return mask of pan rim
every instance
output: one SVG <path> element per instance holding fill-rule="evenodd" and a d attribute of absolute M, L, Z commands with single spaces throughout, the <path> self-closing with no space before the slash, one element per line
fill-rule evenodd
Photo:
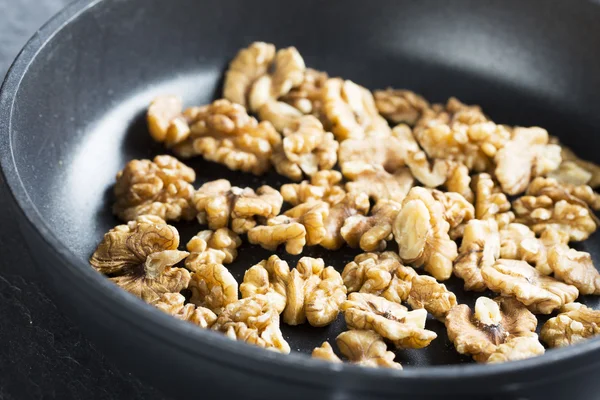
<path fill-rule="evenodd" d="M 118 313 L 113 312 L 114 316 L 130 325 L 136 325 L 148 335 L 158 336 L 172 347 L 180 347 L 183 339 L 197 345 L 185 348 L 186 352 L 194 351 L 193 356 L 209 356 L 211 345 L 218 351 L 216 355 L 213 349 L 211 359 L 232 369 L 245 370 L 250 374 L 261 374 L 292 378 L 297 383 L 307 383 L 325 387 L 327 379 L 320 379 L 321 385 L 314 378 L 319 375 L 330 376 L 339 372 L 349 379 L 379 379 L 392 380 L 400 384 L 410 381 L 426 382 L 431 381 L 452 381 L 456 379 L 495 377 L 506 374 L 515 377 L 520 375 L 526 378 L 526 372 L 561 362 L 572 361 L 600 350 L 600 337 L 588 340 L 574 346 L 553 350 L 539 357 L 497 365 L 464 364 L 406 368 L 401 373 L 384 369 L 367 369 L 345 364 L 337 365 L 310 358 L 300 354 L 283 355 L 270 352 L 230 340 L 223 336 L 205 332 L 181 321 L 175 320 L 118 288 L 87 265 L 82 265 L 75 254 L 53 233 L 29 196 L 28 192 L 20 178 L 12 145 L 12 125 L 13 108 L 22 81 L 41 50 L 53 39 L 55 35 L 87 11 L 108 0 L 76 0 L 54 16 L 33 35 L 22 49 L 9 69 L 0 90 L 0 148 L 0 168 L 9 192 L 25 222 L 36 232 L 50 250 L 58 254 L 65 262 L 66 268 L 62 273 L 71 279 L 77 277 L 88 292 L 102 299 L 98 304 L 119 304 Z M 378 392 L 385 388 L 369 385 L 368 392 Z M 256 362 L 267 363 L 259 370 L 251 367 Z M 590 364 L 580 363 L 581 368 Z M 207 347 L 204 352 L 198 350 Z"/>

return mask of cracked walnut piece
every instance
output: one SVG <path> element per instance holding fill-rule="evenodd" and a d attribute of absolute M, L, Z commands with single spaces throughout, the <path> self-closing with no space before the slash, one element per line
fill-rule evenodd
<path fill-rule="evenodd" d="M 343 80 L 339 78 L 331 78 L 326 81 L 323 90 L 323 104 L 324 114 L 336 138 L 340 142 L 347 139 L 355 138 L 359 139 L 374 134 L 381 134 L 385 137 L 389 136 L 390 132 L 389 126 L 383 117 L 382 118 L 377 109 L 371 92 L 365 88 L 349 80 Z"/>
<path fill-rule="evenodd" d="M 400 303 L 408 298 L 412 284 L 412 279 L 417 276 L 416 272 L 410 267 L 403 266 L 398 255 L 390 251 L 380 253 L 364 253 L 356 256 L 353 261 L 347 264 L 342 273 L 342 278 L 347 289 L 348 293 L 357 292 L 368 293 L 383 297 L 393 302 Z"/>
<path fill-rule="evenodd" d="M 548 266 L 554 274 L 554 277 L 566 283 L 576 287 L 581 295 L 600 295 L 600 274 L 594 265 L 590 253 L 578 251 L 574 249 L 570 249 L 566 246 L 555 246 L 547 249 Z"/>
<path fill-rule="evenodd" d="M 597 228 L 597 218 L 585 202 L 572 195 L 558 184 L 555 179 L 539 177 L 530 183 L 526 195 L 519 198 L 512 203 L 517 217 L 516 221 L 530 226 L 533 231 L 538 234 L 549 228 L 568 233 L 571 241 L 581 241 L 587 239 Z"/>
<path fill-rule="evenodd" d="M 218 263 L 202 264 L 192 276 L 189 287 L 192 293 L 190 302 L 198 306 L 205 307 L 219 315 L 224 307 L 238 300 L 238 283 L 226 267 Z"/>
<path fill-rule="evenodd" d="M 387 245 L 386 241 L 393 239 L 392 230 L 392 226 L 395 219 L 400 210 L 400 204 L 390 200 L 381 200 L 372 208 L 370 216 L 356 215 L 352 216 L 345 220 L 344 224 L 340 231 L 341 235 L 349 246 L 354 248 L 359 247 L 365 251 L 372 251 L 383 250 Z"/>
<path fill-rule="evenodd" d="M 449 175 L 445 183 L 446 188 L 448 192 L 454 192 L 460 194 L 470 203 L 474 203 L 474 194 L 471 188 L 471 178 L 469 174 L 469 169 L 465 165 L 461 164 L 457 164 L 452 170 Z"/>
<path fill-rule="evenodd" d="M 279 315 L 275 308 L 270 302 L 268 297 L 258 294 L 251 297 L 241 299 L 226 306 L 218 317 L 211 329 L 224 333 L 229 339 L 238 340 L 264 348 L 286 354 L 290 353 L 290 347 L 284 338 L 280 329 L 279 319 Z"/>
<path fill-rule="evenodd" d="M 407 302 L 413 310 L 418 309 L 424 309 L 438 319 L 443 322 L 448 312 L 457 304 L 456 295 L 447 289 L 445 285 L 437 282 L 433 277 L 421 275 L 417 275 L 412 278 L 411 287 Z"/>
<path fill-rule="evenodd" d="M 185 297 L 178 293 L 166 293 L 153 305 L 162 311 L 179 319 L 190 322 L 202 328 L 209 328 L 213 325 L 217 318 L 217 316 L 209 309 L 202 307 L 197 307 L 193 304 L 185 304 Z"/>
<path fill-rule="evenodd" d="M 324 119 L 322 107 L 323 103 L 322 90 L 329 77 L 327 73 L 309 68 L 305 69 L 303 82 L 296 86 L 280 98 L 281 102 L 284 102 L 295 108 L 305 115 L 312 115 L 318 118 L 323 122 Z"/>
<path fill-rule="evenodd" d="M 301 324 L 308 320 L 309 324 L 316 327 L 326 326 L 335 320 L 340 310 L 340 306 L 346 299 L 346 289 L 339 273 L 332 267 L 325 268 L 324 260 L 307 257 L 302 257 L 295 268 L 291 270 L 286 288 L 287 304 L 283 313 L 283 321 L 291 326 Z"/>
<path fill-rule="evenodd" d="M 190 131 L 189 135 L 174 145 L 173 150 L 179 157 L 188 158 L 198 155 L 203 156 L 206 160 L 222 164 L 231 169 L 261 175 L 269 169 L 272 151 L 281 141 L 281 136 L 268 121 L 259 122 L 253 117 L 249 116 L 243 106 L 224 99 L 219 99 L 210 104 L 199 107 L 193 107 L 184 111 L 184 116 Z"/>
<path fill-rule="evenodd" d="M 444 207 L 440 202 L 436 201 L 430 191 L 421 187 L 413 187 L 403 202 L 402 208 L 394 222 L 393 233 L 399 247 L 399 254 L 403 261 L 418 267 L 424 265 L 426 271 L 433 275 L 437 280 L 445 280 L 451 277 L 452 270 L 452 264 L 457 256 L 457 247 L 455 242 L 451 240 L 448 234 L 450 226 L 444 217 Z"/>
<path fill-rule="evenodd" d="M 492 219 L 482 220 L 470 220 L 466 226 L 460 249 L 453 268 L 454 274 L 458 277 L 464 280 L 464 289 L 468 291 L 482 291 L 487 288 L 481 274 L 481 269 L 485 266 L 492 266 L 500 256 L 500 237 L 496 221 Z"/>
<path fill-rule="evenodd" d="M 190 131 L 185 118 L 182 113 L 183 107 L 183 103 L 181 97 L 170 95 L 161 95 L 152 100 L 147 110 L 146 118 L 150 135 L 157 142 L 164 143 L 169 147 L 183 140 L 189 135 Z"/>
<path fill-rule="evenodd" d="M 197 271 L 201 265 L 212 263 L 224 264 L 233 262 L 237 256 L 237 249 L 243 242 L 236 233 L 227 228 L 220 228 L 214 231 L 206 230 L 199 232 L 187 243 L 186 247 L 190 254 L 185 261 L 186 268 L 192 271 Z"/>
<path fill-rule="evenodd" d="M 587 172 L 590 176 L 588 180 L 584 183 L 594 188 L 600 187 L 600 166 L 592 162 L 584 160 L 578 157 L 570 148 L 561 145 L 561 156 L 563 160 L 563 164 L 570 163 Z"/>
<path fill-rule="evenodd" d="M 177 250 L 179 243 L 179 232 L 159 217 L 148 215 L 140 216 L 124 225 L 118 225 L 105 234 L 103 239 L 90 259 L 90 264 L 98 271 L 109 276 L 109 279 L 125 290 L 139 297 L 146 302 L 152 304 L 158 301 L 161 296 L 166 293 L 177 293 L 188 287 L 190 280 L 190 275 L 187 269 L 172 267 L 186 257 L 189 253 Z"/>
<path fill-rule="evenodd" d="M 408 168 L 401 168 L 397 170 L 392 174 L 388 172 L 381 166 L 365 163 L 361 161 L 352 161 L 342 164 L 342 173 L 350 182 L 346 183 L 346 190 L 350 193 L 366 193 L 371 198 L 377 201 L 385 199 L 401 202 L 412 187 L 414 183 L 414 179 Z"/>
<path fill-rule="evenodd" d="M 320 244 L 323 247 L 330 250 L 338 250 L 345 242 L 340 231 L 347 219 L 354 215 L 360 214 L 364 215 L 368 212 L 370 205 L 368 195 L 364 193 L 347 193 L 343 200 L 331 207 L 324 223 L 326 233 Z"/>
<path fill-rule="evenodd" d="M 522 346 L 517 343 L 509 344 L 516 338 L 533 336 L 537 325 L 537 318 L 518 301 L 509 297 L 499 297 L 493 300 L 485 297 L 479 297 L 476 302 L 474 313 L 468 306 L 463 304 L 453 307 L 447 315 L 445 322 L 449 338 L 453 343 L 459 353 L 471 355 L 476 362 L 508 361 L 520 356 L 517 351 L 507 351 L 506 347 Z M 531 356 L 541 353 L 533 351 Z M 503 344 L 507 344 L 508 346 L 500 348 Z M 491 359 L 492 354 L 497 354 Z"/>
<path fill-rule="evenodd" d="M 466 224 L 473 218 L 475 213 L 473 205 L 460 194 L 453 192 L 444 192 L 434 189 L 431 192 L 435 200 L 441 203 L 444 208 L 444 218 L 450 225 L 450 234 L 453 239 L 455 239 L 462 236 Z"/>
<path fill-rule="evenodd" d="M 209 228 L 214 230 L 228 226 L 230 222 L 233 231 L 239 234 L 245 233 L 257 224 L 256 218 L 268 218 L 278 215 L 284 200 L 278 191 L 268 186 L 261 186 L 256 192 L 250 188 L 241 188 L 233 186 L 225 179 L 214 180 L 201 186 L 195 194 L 193 200 L 195 206 L 198 212 L 197 219 L 202 224 L 208 224 Z"/>
<path fill-rule="evenodd" d="M 385 90 L 378 90 L 374 92 L 374 97 L 376 106 L 381 115 L 390 121 L 395 124 L 404 123 L 412 126 L 418 121 L 425 110 L 429 109 L 430 105 L 425 98 L 409 90 L 395 89 L 389 88 Z"/>
<path fill-rule="evenodd" d="M 250 268 L 245 272 L 243 282 L 240 286 L 240 291 L 243 298 L 251 297 L 257 294 L 265 295 L 279 314 L 285 309 L 287 301 L 286 286 L 289 279 L 290 271 L 289 267 L 286 261 L 282 260 L 276 255 L 272 255 L 267 260 L 263 260 Z"/>
<path fill-rule="evenodd" d="M 556 317 L 549 319 L 542 327 L 540 334 L 541 339 L 551 348 L 571 345 L 600 334 L 600 311 L 592 309 L 580 303 L 571 303 L 564 306 Z"/>
<path fill-rule="evenodd" d="M 512 222 L 515 218 L 514 214 L 511 210 L 511 204 L 506 195 L 500 191 L 489 174 L 485 173 L 481 173 L 476 176 L 473 181 L 475 190 L 475 218 L 482 220 L 493 219 L 497 222 L 500 229 Z"/>
<path fill-rule="evenodd" d="M 548 314 L 568 303 L 572 302 L 578 297 L 579 293 L 576 287 L 561 282 L 551 277 L 542 274 L 524 261 L 499 259 L 494 265 L 482 267 L 481 273 L 487 287 L 491 290 L 506 296 L 513 296 L 535 313 Z"/>
<path fill-rule="evenodd" d="M 320 201 L 314 201 L 300 204 L 281 215 L 269 219 L 266 225 L 254 227 L 248 233 L 248 239 L 251 244 L 257 244 L 268 250 L 274 251 L 280 245 L 285 243 L 286 247 L 286 251 L 290 254 L 296 255 L 302 252 L 304 245 L 310 246 L 320 244 L 327 233 L 324 223 L 329 211 L 329 207 L 327 203 Z"/>
<path fill-rule="evenodd" d="M 324 170 L 316 173 L 312 176 L 310 181 L 303 181 L 299 183 L 283 184 L 280 189 L 280 193 L 285 201 L 295 206 L 307 202 L 319 200 L 323 200 L 332 206 L 342 201 L 346 194 L 345 190 L 339 184 L 342 180 L 342 175 L 339 171 L 331 170 Z"/>
<path fill-rule="evenodd" d="M 544 175 L 558 168 L 561 162 L 561 151 L 559 145 L 548 144 L 549 138 L 547 130 L 537 127 L 526 128 L 518 127 L 513 130 L 511 140 L 496 154 L 495 159 L 496 166 L 495 174 L 504 192 L 509 195 L 515 195 L 525 191 L 533 177 Z"/>
<path fill-rule="evenodd" d="M 434 332 L 425 329 L 425 324 L 427 312 L 421 309 L 412 311 L 408 311 L 406 307 L 378 296 L 366 293 L 355 293 L 350 294 L 342 306 L 347 326 L 352 329 L 358 329 L 373 330 L 386 339 L 392 341 L 397 348 L 423 348 L 429 345 L 437 336 Z"/>
<path fill-rule="evenodd" d="M 291 125 L 289 129 L 284 129 L 284 138 L 281 144 L 277 146 L 274 150 L 271 160 L 277 172 L 280 174 L 297 181 L 301 180 L 304 174 L 311 176 L 315 174 L 320 170 L 330 170 L 335 166 L 337 159 L 338 142 L 334 139 L 333 134 L 324 130 L 320 121 L 312 116 L 303 116 Z"/>
<path fill-rule="evenodd" d="M 181 219 L 190 220 L 194 218 L 196 213 L 192 203 L 192 198 L 194 191 L 192 184 L 196 177 L 194 170 L 188 167 L 173 157 L 166 155 L 157 156 L 152 160 L 132 160 L 117 175 L 114 191 L 115 196 L 117 200 L 113 206 L 113 211 L 121 220 L 130 221 L 141 215 L 155 215 L 165 220 L 173 220 L 177 221 Z"/>
<path fill-rule="evenodd" d="M 365 367 L 383 367 L 397 369 L 403 369 L 399 363 L 394 362 L 395 354 L 387 350 L 387 346 L 379 334 L 369 330 L 349 330 L 341 333 L 335 340 L 340 351 L 351 363 Z M 321 359 L 336 363 L 341 363 L 342 361 L 334 352 L 328 342 L 324 342 L 321 346 L 314 349 L 312 353 L 312 357 Z"/>

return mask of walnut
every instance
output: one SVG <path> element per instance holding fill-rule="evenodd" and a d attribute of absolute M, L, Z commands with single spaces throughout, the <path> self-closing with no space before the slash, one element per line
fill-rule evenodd
<path fill-rule="evenodd" d="M 342 166 L 342 172 L 345 177 L 351 181 L 346 184 L 346 190 L 350 193 L 366 193 L 371 198 L 377 201 L 385 199 L 401 202 L 414 184 L 414 179 L 410 172 L 407 168 L 401 168 L 392 174 L 387 172 L 383 167 L 358 161 L 345 162 Z"/>
<path fill-rule="evenodd" d="M 433 277 L 421 275 L 417 275 L 412 278 L 412 284 L 407 301 L 413 310 L 418 309 L 424 309 L 438 319 L 444 321 L 446 315 L 457 303 L 455 294 L 447 289 L 445 285 L 437 282 Z"/>
<path fill-rule="evenodd" d="M 564 161 L 564 152 L 562 152 L 563 160 L 557 169 L 548 173 L 547 177 L 555 179 L 561 184 L 578 185 L 587 185 L 590 181 L 592 177 L 592 173 L 578 165 L 578 164 L 572 161 Z"/>
<path fill-rule="evenodd" d="M 286 94 L 294 87 L 298 86 L 304 81 L 305 65 L 304 60 L 295 47 L 277 50 L 271 73 L 266 73 L 255 80 L 250 90 L 248 97 L 248 101 L 249 109 L 254 112 L 258 110 L 269 101 L 273 101 Z"/>
<path fill-rule="evenodd" d="M 571 303 L 566 305 L 560 310 L 562 312 L 558 316 L 549 319 L 542 327 L 540 334 L 541 339 L 551 348 L 557 347 L 561 347 L 578 343 L 586 339 L 600 334 L 600 311 L 594 310 L 580 303 Z"/>
<path fill-rule="evenodd" d="M 422 348 L 428 346 L 437 336 L 434 332 L 424 329 L 427 312 L 423 310 L 408 311 L 406 307 L 378 296 L 366 293 L 351 293 L 342 305 L 346 323 L 350 329 L 358 329 L 373 330 L 384 338 L 393 342 L 397 348 Z"/>
<path fill-rule="evenodd" d="M 419 119 L 424 111 L 430 107 L 429 103 L 421 96 L 409 90 L 399 90 L 388 88 L 389 89 L 374 91 L 374 97 L 376 106 L 381 115 L 395 124 L 404 123 L 414 125 Z"/>
<path fill-rule="evenodd" d="M 500 293 L 505 296 L 513 296 L 535 313 L 548 314 L 566 304 L 574 301 L 578 296 L 578 291 L 576 287 L 561 282 L 551 277 L 542 274 L 524 261 L 499 259 L 493 266 L 485 266 L 480 270 L 486 285 L 490 290 Z"/>
<path fill-rule="evenodd" d="M 190 322 L 202 328 L 209 328 L 213 325 L 217 318 L 217 316 L 209 309 L 202 307 L 197 307 L 192 304 L 184 304 L 185 300 L 184 296 L 178 293 L 164 293 L 154 305 L 162 311 L 179 319 Z"/>
<path fill-rule="evenodd" d="M 398 303 L 406 301 L 410 292 L 412 285 L 412 279 L 417 276 L 416 272 L 412 268 L 403 266 L 398 255 L 393 252 L 389 251 L 381 253 L 364 253 L 355 257 L 354 260 L 346 265 L 342 273 L 342 278 L 347 289 L 348 293 L 357 292 L 380 295 L 389 300 Z"/>
<path fill-rule="evenodd" d="M 395 354 L 387 350 L 387 346 L 379 334 L 369 330 L 349 330 L 341 333 L 336 339 L 337 345 L 341 352 L 351 363 L 366 367 L 383 367 L 397 369 L 402 369 L 401 364 L 394 362 Z M 343 362 L 335 354 L 328 342 L 324 342 L 322 346 L 314 349 L 312 355 L 313 358 L 318 358 L 337 363 Z"/>
<path fill-rule="evenodd" d="M 293 88 L 286 94 L 281 97 L 280 100 L 294 107 L 306 115 L 313 115 L 322 120 L 324 120 L 322 106 L 323 104 L 322 91 L 325 84 L 328 79 L 327 73 L 309 68 L 305 70 L 303 82 Z"/>
<path fill-rule="evenodd" d="M 301 324 L 308 320 L 309 324 L 316 327 L 325 326 L 334 321 L 339 313 L 341 304 L 346 300 L 346 289 L 339 273 L 332 267 L 325 268 L 324 260 L 307 257 L 302 257 L 295 268 L 291 270 L 287 286 L 287 304 L 283 313 L 283 321 L 290 325 L 296 325 Z"/>
<path fill-rule="evenodd" d="M 320 121 L 312 116 L 305 116 L 298 119 L 289 128 L 284 130 L 284 138 L 282 143 L 276 147 L 271 160 L 277 172 L 293 180 L 301 180 L 304 174 L 311 176 L 315 174 L 320 170 L 329 170 L 335 166 L 337 159 L 338 142 L 333 138 L 333 134 L 324 130 Z"/>
<path fill-rule="evenodd" d="M 587 239 L 597 228 L 597 219 L 585 202 L 572 195 L 552 178 L 535 178 L 528 188 L 526 195 L 519 198 L 512 203 L 518 222 L 528 225 L 535 233 L 540 233 L 549 228 L 566 232 L 570 235 L 570 240 L 579 241 Z"/>
<path fill-rule="evenodd" d="M 290 271 L 289 267 L 286 261 L 282 260 L 276 255 L 272 255 L 269 259 L 264 260 L 250 268 L 245 272 L 243 282 L 240 286 L 240 291 L 243 298 L 251 297 L 257 294 L 265 295 L 279 314 L 284 311 L 287 301 L 286 286 L 289 279 Z"/>
<path fill-rule="evenodd" d="M 475 216 L 477 219 L 484 220 L 491 218 L 497 222 L 500 229 L 512 222 L 515 218 L 514 214 L 511 210 L 511 204 L 505 194 L 500 191 L 489 174 L 485 173 L 481 173 L 476 176 L 474 180 L 475 194 Z"/>
<path fill-rule="evenodd" d="M 500 256 L 500 237 L 497 224 L 494 219 L 480 220 L 475 219 L 470 221 L 466 226 L 459 252 L 454 265 L 454 274 L 465 281 L 464 285 L 464 289 L 468 291 L 482 291 L 487 288 L 481 274 L 481 269 L 485 266 L 493 265 Z"/>
<path fill-rule="evenodd" d="M 583 160 L 576 155 L 572 150 L 567 147 L 561 145 L 561 156 L 564 163 L 571 163 L 584 170 L 590 174 L 590 177 L 588 181 L 584 183 L 592 187 L 592 188 L 596 188 L 600 186 L 600 166 L 592 162 Z"/>
<path fill-rule="evenodd" d="M 379 114 L 375 105 L 373 97 L 370 91 L 363 87 L 356 84 L 349 80 L 343 80 L 339 78 L 330 78 L 325 84 L 323 90 L 323 106 L 324 114 L 337 140 L 341 141 L 352 138 L 360 138 L 374 134 L 378 134 L 389 135 L 390 129 L 386 121 Z"/>
<path fill-rule="evenodd" d="M 495 174 L 505 194 L 514 195 L 519 194 L 525 190 L 533 177 L 544 175 L 553 170 L 557 169 L 561 161 L 560 146 L 548 143 L 549 139 L 547 131 L 539 127 L 525 128 L 517 127 L 513 131 L 511 140 L 496 154 L 495 159 L 496 166 Z"/>
<path fill-rule="evenodd" d="M 365 251 L 373 251 L 385 249 L 388 240 L 392 240 L 392 226 L 395 219 L 400 210 L 400 204 L 393 201 L 384 199 L 377 202 L 371 211 L 371 216 L 356 215 L 352 216 L 345 220 L 344 224 L 340 231 L 341 235 L 349 246 L 354 248 L 359 247 Z"/>
<path fill-rule="evenodd" d="M 500 344 L 487 360 L 487 363 L 500 363 L 525 359 L 541 355 L 545 353 L 545 348 L 540 342 L 537 334 L 532 333 L 528 335 L 511 338 L 504 343 Z"/>
<path fill-rule="evenodd" d="M 218 315 L 228 305 L 238 300 L 238 283 L 226 267 L 220 264 L 214 263 L 200 265 L 192 276 L 189 286 L 192 293 L 190 302 L 198 306 L 207 308 L 214 312 Z"/>
<path fill-rule="evenodd" d="M 419 187 L 413 187 L 403 202 L 402 208 L 394 223 L 393 230 L 394 238 L 398 242 L 400 258 L 405 262 L 418 267 L 424 265 L 426 271 L 430 273 L 438 280 L 446 280 L 452 275 L 452 263 L 457 256 L 457 247 L 455 242 L 450 239 L 448 233 L 450 226 L 444 217 L 444 206 L 433 198 L 433 196 L 427 189 Z"/>
<path fill-rule="evenodd" d="M 172 267 L 185 258 L 189 253 L 177 250 L 179 243 L 179 234 L 177 230 L 158 217 L 151 215 L 142 215 L 124 225 L 118 225 L 105 234 L 103 239 L 90 259 L 90 264 L 98 271 L 109 276 L 111 281 L 150 304 L 157 302 L 163 293 L 177 293 L 188 287 L 190 280 L 190 275 L 187 269 Z"/>
<path fill-rule="evenodd" d="M 230 64 L 225 76 L 223 92 L 223 96 L 230 101 L 246 107 L 248 94 L 252 86 L 257 79 L 266 74 L 275 57 L 275 46 L 264 42 L 254 42 L 248 47 L 240 50 Z"/>
<path fill-rule="evenodd" d="M 157 156 L 152 160 L 132 160 L 117 175 L 114 191 L 117 200 L 113 206 L 113 211 L 121 220 L 130 221 L 141 215 L 155 215 L 163 219 L 177 221 L 181 219 L 190 220 L 195 217 L 196 212 L 192 202 L 194 191 L 192 184 L 196 177 L 194 170 L 188 167 L 173 157 L 166 155 Z"/>
<path fill-rule="evenodd" d="M 568 249 L 569 234 L 565 232 L 558 231 L 554 229 L 546 229 L 542 234 L 540 238 L 536 238 L 534 233 L 527 226 L 520 224 L 510 224 L 507 228 L 503 229 L 500 233 L 502 239 L 501 256 L 503 258 L 522 260 L 534 265 L 539 272 L 545 275 L 549 275 L 553 272 L 548 263 L 548 254 L 549 250 L 555 247 Z"/>
<path fill-rule="evenodd" d="M 201 107 L 194 107 L 183 112 L 190 130 L 189 136 L 174 146 L 173 150 L 177 156 L 187 158 L 198 155 L 203 156 L 206 160 L 223 164 L 232 170 L 238 170 L 260 175 L 267 171 L 270 166 L 270 158 L 273 150 L 281 141 L 281 136 L 269 122 L 265 121 L 259 123 L 254 117 L 249 116 L 243 106 L 224 99 L 220 99 Z"/>
<path fill-rule="evenodd" d="M 237 234 L 227 228 L 220 228 L 215 231 L 207 230 L 198 232 L 187 244 L 186 247 L 190 254 L 185 261 L 186 268 L 192 271 L 196 271 L 201 265 L 211 263 L 224 264 L 233 262 L 237 256 L 237 248 L 243 243 Z"/>
<path fill-rule="evenodd" d="M 150 134 L 153 139 L 158 142 L 163 142 L 169 147 L 185 139 L 190 132 L 185 119 L 182 114 L 183 104 L 181 97 L 170 95 L 164 95 L 153 99 L 148 108 L 146 117 Z"/>
<path fill-rule="evenodd" d="M 537 319 L 528 309 L 512 297 L 499 297 L 493 300 L 485 297 L 479 297 L 476 302 L 474 313 L 468 306 L 463 304 L 453 307 L 447 315 L 445 322 L 449 338 L 453 343 L 459 353 L 472 355 L 476 362 L 501 361 L 501 355 L 505 354 L 508 359 L 509 349 L 519 342 L 500 348 L 503 344 L 507 344 L 516 338 L 531 336 L 537 325 Z M 497 354 L 490 360 L 491 354 Z"/>
<path fill-rule="evenodd" d="M 347 193 L 343 200 L 331 207 L 324 224 L 326 231 L 325 237 L 319 244 L 326 249 L 333 250 L 339 249 L 344 244 L 344 240 L 340 232 L 346 220 L 351 216 L 359 214 L 365 215 L 368 211 L 370 206 L 368 195 L 364 193 Z"/>
<path fill-rule="evenodd" d="M 303 181 L 300 183 L 285 184 L 281 186 L 280 193 L 285 201 L 295 206 L 302 203 L 317 200 L 322 200 L 333 206 L 342 201 L 346 194 L 345 190 L 339 184 L 342 179 L 342 175 L 339 171 L 331 170 L 324 170 L 316 173 L 312 176 L 310 181 Z"/>
<path fill-rule="evenodd" d="M 193 200 L 195 207 L 198 212 L 197 219 L 202 224 L 208 224 L 209 228 L 214 230 L 228 226 L 230 222 L 233 231 L 237 233 L 245 233 L 257 224 L 257 218 L 268 218 L 278 215 L 284 200 L 277 190 L 265 185 L 259 188 L 256 192 L 250 188 L 241 188 L 233 186 L 226 179 L 221 179 L 205 183 L 195 194 Z"/>
<path fill-rule="evenodd" d="M 267 296 L 259 295 L 241 299 L 226 306 L 211 329 L 224 333 L 229 339 L 238 340 L 261 347 L 286 354 L 290 353 L 290 347 L 282 335 L 279 324 L 279 314 Z"/>
<path fill-rule="evenodd" d="M 319 244 L 323 239 L 327 233 L 324 223 L 329 211 L 329 207 L 327 203 L 320 201 L 315 201 L 300 204 L 289 210 L 282 215 L 269 219 L 266 226 L 258 226 L 251 229 L 248 233 L 248 238 L 251 244 L 260 244 L 263 248 L 274 251 L 279 245 L 285 243 L 287 252 L 291 254 L 300 254 L 305 244 L 310 246 Z"/>
<path fill-rule="evenodd" d="M 471 178 L 469 174 L 469 170 L 466 166 L 462 164 L 458 164 L 453 168 L 448 177 L 445 183 L 446 189 L 450 192 L 454 192 L 460 194 L 470 203 L 474 203 L 474 194 L 470 186 L 471 184 Z"/>
<path fill-rule="evenodd" d="M 303 115 L 299 110 L 281 101 L 269 101 L 260 107 L 257 113 L 258 116 L 261 121 L 268 121 L 278 132 L 282 132 L 286 129 L 292 128 Z"/>
<path fill-rule="evenodd" d="M 566 283 L 576 287 L 581 295 L 600 295 L 600 274 L 594 265 L 590 253 L 578 251 L 569 248 L 565 245 L 562 246 L 554 246 L 547 249 L 547 253 L 548 265 L 556 278 Z"/>
<path fill-rule="evenodd" d="M 586 185 L 574 185 L 566 183 L 562 183 L 561 185 L 568 193 L 584 202 L 592 209 L 596 211 L 600 211 L 600 194 L 594 191 L 590 186 Z"/>
<path fill-rule="evenodd" d="M 474 218 L 474 206 L 460 194 L 453 192 L 443 192 L 433 189 L 432 194 L 435 200 L 441 203 L 444 208 L 444 218 L 450 225 L 453 238 L 461 237 L 465 226 L 468 221 Z"/>
<path fill-rule="evenodd" d="M 520 244 L 525 240 L 532 243 L 537 243 L 537 239 L 534 232 L 527 226 L 519 223 L 510 223 L 499 231 L 500 237 L 500 258 L 509 259 L 520 259 L 519 255 L 522 250 Z M 525 246 L 529 248 L 533 246 Z"/>

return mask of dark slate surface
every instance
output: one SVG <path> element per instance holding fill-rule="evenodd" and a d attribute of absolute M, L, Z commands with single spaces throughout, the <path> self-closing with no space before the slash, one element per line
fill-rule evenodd
<path fill-rule="evenodd" d="M 107 360 L 83 335 L 72 321 L 62 314 L 44 291 L 44 287 L 35 270 L 9 208 L 11 204 L 0 177 L 0 275 L 0 400 L 19 399 L 155 399 L 166 398 L 155 390 Z M 0 78 L 4 76 L 12 60 L 31 35 L 48 19 L 70 1 L 66 0 L 0 0 Z"/>

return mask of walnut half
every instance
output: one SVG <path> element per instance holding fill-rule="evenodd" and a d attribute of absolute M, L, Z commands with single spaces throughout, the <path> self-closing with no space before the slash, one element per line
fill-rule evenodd
<path fill-rule="evenodd" d="M 263 260 L 250 268 L 245 272 L 243 282 L 240 286 L 240 291 L 243 298 L 251 297 L 257 294 L 265 295 L 279 314 L 284 310 L 287 303 L 287 298 L 286 289 L 290 274 L 290 270 L 286 261 L 282 260 L 277 255 L 272 255 L 269 259 Z"/>
<path fill-rule="evenodd" d="M 557 316 L 548 320 L 543 326 L 540 335 L 541 339 L 551 347 L 561 347 L 578 343 L 586 339 L 600 334 L 600 311 L 594 310 L 580 303 L 571 303 L 566 305 L 561 309 L 561 313 Z"/>
<path fill-rule="evenodd" d="M 194 272 L 202 265 L 210 263 L 230 263 L 234 261 L 237 256 L 237 248 L 241 245 L 242 241 L 238 235 L 227 228 L 220 228 L 215 231 L 207 230 L 199 232 L 187 243 L 186 247 L 190 254 L 185 261 L 186 268 Z"/>
<path fill-rule="evenodd" d="M 354 248 L 359 247 L 365 251 L 373 251 L 385 249 L 388 240 L 392 240 L 392 227 L 401 207 L 399 203 L 389 200 L 381 200 L 372 208 L 370 216 L 356 215 L 350 217 L 345 221 L 343 226 L 339 232 L 349 246 Z"/>
<path fill-rule="evenodd" d="M 185 304 L 185 297 L 178 293 L 166 293 L 153 305 L 162 311 L 179 319 L 190 322 L 202 328 L 209 328 L 213 325 L 217 318 L 217 316 L 209 309 L 202 307 L 197 307 L 193 304 Z"/>

